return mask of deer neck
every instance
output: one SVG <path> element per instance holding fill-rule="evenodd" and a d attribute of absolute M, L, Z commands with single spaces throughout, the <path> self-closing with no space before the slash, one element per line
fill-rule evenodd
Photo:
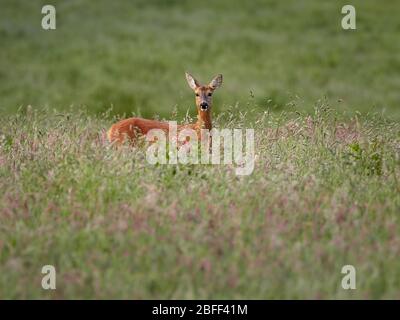
<path fill-rule="evenodd" d="M 199 111 L 197 118 L 198 118 L 197 122 L 196 123 L 196 127 L 199 129 L 206 129 L 211 130 L 212 126 L 212 124 L 210 112 L 205 112 Z"/>

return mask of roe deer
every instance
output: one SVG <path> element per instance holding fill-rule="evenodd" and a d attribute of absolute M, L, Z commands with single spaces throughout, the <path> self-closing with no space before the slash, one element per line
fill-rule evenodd
<path fill-rule="evenodd" d="M 211 117 L 212 97 L 214 90 L 220 87 L 222 83 L 222 75 L 220 74 L 215 77 L 208 85 L 201 85 L 194 77 L 187 73 L 186 74 L 186 78 L 189 85 L 194 91 L 196 96 L 195 98 L 198 116 L 197 117 L 197 122 L 190 124 L 182 125 L 178 125 L 178 131 L 188 128 L 195 130 L 197 133 L 198 138 L 200 138 L 200 129 L 206 129 L 210 130 L 212 127 Z M 147 134 L 152 129 L 161 129 L 167 132 L 169 128 L 169 123 L 165 121 L 159 121 L 134 117 L 126 119 L 120 121 L 111 126 L 107 133 L 107 136 L 110 142 L 115 142 L 118 144 L 122 144 L 128 138 L 133 144 L 138 136 Z"/>

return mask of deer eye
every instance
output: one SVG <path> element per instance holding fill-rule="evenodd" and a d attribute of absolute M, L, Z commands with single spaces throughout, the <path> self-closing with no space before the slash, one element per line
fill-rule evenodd
<path fill-rule="evenodd" d="M 199 94 L 198 93 L 194 94 L 198 97 L 199 97 Z"/>
<path fill-rule="evenodd" d="M 208 93 L 208 96 L 212 96 L 212 93 Z"/>

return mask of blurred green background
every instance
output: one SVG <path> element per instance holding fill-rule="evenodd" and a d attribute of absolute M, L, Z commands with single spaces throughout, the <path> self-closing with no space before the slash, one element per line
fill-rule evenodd
<path fill-rule="evenodd" d="M 296 0 L 246 1 L 222 0 L 218 1 L 158 0 L 91 1 L 77 0 L 42 1 L 0 0 L 0 112 L 5 114 L 14 112 L 29 105 L 36 107 L 47 106 L 61 110 L 67 108 L 87 109 L 94 113 L 101 113 L 113 107 L 111 113 L 130 115 L 134 113 L 149 117 L 157 114 L 167 118 L 177 107 L 178 112 L 194 114 L 193 94 L 185 82 L 184 71 L 189 71 L 203 82 L 209 81 L 217 73 L 224 74 L 224 85 L 215 96 L 215 112 L 221 111 L 228 106 L 238 103 L 244 107 L 251 101 L 259 109 L 283 110 L 295 107 L 302 111 L 310 111 L 318 99 L 326 96 L 334 108 L 351 113 L 357 110 L 363 113 L 383 112 L 389 119 L 400 120 L 400 36 L 399 1 L 351 0 L 357 11 L 357 31 L 346 31 L 341 28 L 341 7 L 350 1 L 300 1 Z M 41 28 L 41 9 L 44 4 L 54 4 L 57 11 L 57 30 L 47 32 Z"/>

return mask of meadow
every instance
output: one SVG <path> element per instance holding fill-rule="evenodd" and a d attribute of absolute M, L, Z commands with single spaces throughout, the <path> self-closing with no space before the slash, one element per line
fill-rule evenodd
<path fill-rule="evenodd" d="M 40 28 L 42 1 L 0 1 L 0 298 L 73 299 L 115 298 L 130 299 L 301 299 L 400 299 L 400 111 L 400 74 L 398 1 L 352 1 L 357 10 L 357 30 L 345 31 L 340 27 L 342 1 L 187 1 L 52 1 L 57 10 L 57 30 L 45 31 Z M 118 118 L 135 115 L 185 122 L 195 117 L 194 97 L 184 78 L 186 70 L 205 82 L 218 73 L 224 74 L 224 84 L 215 94 L 213 110 L 215 128 L 255 128 L 256 159 L 254 171 L 250 176 L 237 176 L 230 165 L 151 165 L 146 162 L 144 147 L 124 146 L 116 150 L 106 141 L 104 133 Z M 55 265 L 57 272 L 57 290 L 42 290 L 42 265 Z M 343 290 L 341 268 L 349 264 L 357 269 L 357 290 Z"/>

